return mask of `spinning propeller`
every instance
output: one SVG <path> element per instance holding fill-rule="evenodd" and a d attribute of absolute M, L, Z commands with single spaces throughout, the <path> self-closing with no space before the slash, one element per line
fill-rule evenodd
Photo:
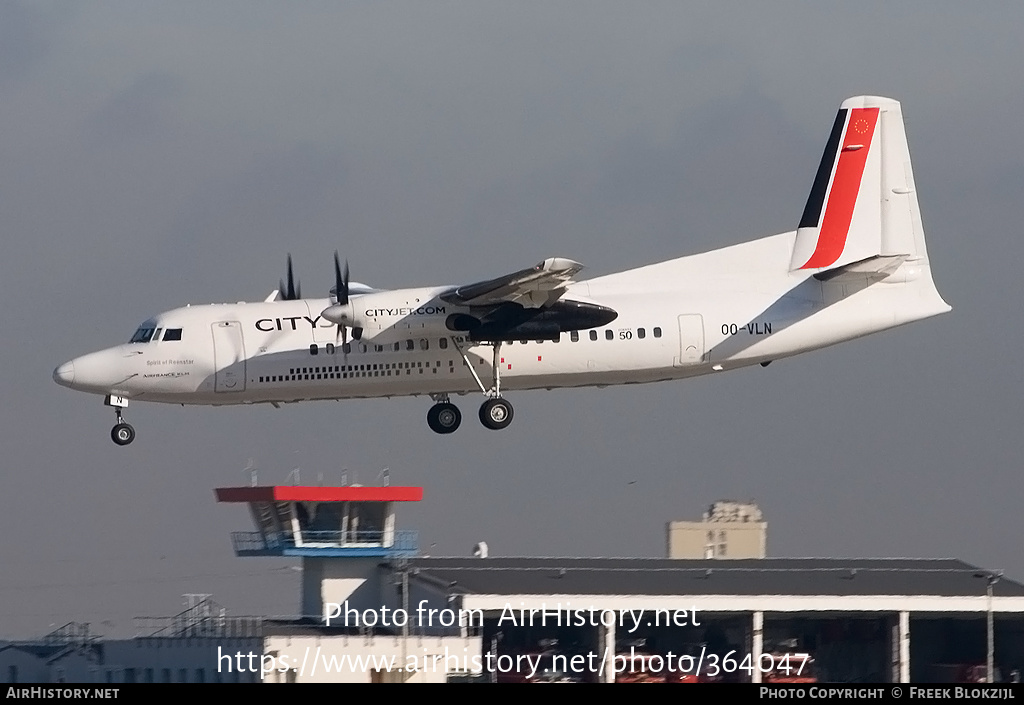
<path fill-rule="evenodd" d="M 336 298 L 338 306 L 346 306 L 349 302 L 349 267 L 347 259 L 343 275 L 341 271 L 338 252 L 334 252 L 335 290 Z M 348 328 L 342 321 L 335 321 L 337 324 L 337 334 L 341 337 L 343 346 L 348 344 Z"/>
<path fill-rule="evenodd" d="M 335 285 L 333 292 L 335 296 L 335 300 L 322 314 L 325 319 L 337 325 L 336 341 L 340 341 L 346 348 L 349 340 L 349 327 L 352 321 L 352 313 L 350 307 L 350 283 L 349 266 L 347 260 L 343 271 L 340 264 L 340 260 L 337 250 L 334 254 L 334 263 Z M 289 253 L 287 260 L 287 281 L 281 279 L 279 286 L 277 300 L 298 300 L 302 298 L 300 285 L 294 276 L 292 259 Z M 352 327 L 352 336 L 353 340 L 360 340 L 362 328 Z"/>
<path fill-rule="evenodd" d="M 293 274 L 292 260 L 290 253 L 287 258 L 287 289 L 283 280 L 279 282 L 280 300 L 296 300 L 301 299 L 301 291 L 299 283 L 295 281 Z"/>

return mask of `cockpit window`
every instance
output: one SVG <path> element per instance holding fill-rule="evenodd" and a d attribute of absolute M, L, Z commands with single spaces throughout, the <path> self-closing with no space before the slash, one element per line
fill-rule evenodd
<path fill-rule="evenodd" d="M 180 341 L 182 338 L 182 329 L 167 329 L 164 334 L 163 341 Z"/>
<path fill-rule="evenodd" d="M 154 330 L 153 328 L 139 328 L 131 338 L 130 343 L 145 343 L 150 341 L 153 336 Z"/>

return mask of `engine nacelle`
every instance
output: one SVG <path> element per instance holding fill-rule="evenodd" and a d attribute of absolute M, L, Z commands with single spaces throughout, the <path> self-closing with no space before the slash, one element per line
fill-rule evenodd
<path fill-rule="evenodd" d="M 323 318 L 352 329 L 354 339 L 367 343 L 386 344 L 398 342 L 405 339 L 447 337 L 453 332 L 466 334 L 469 339 L 478 342 L 490 342 L 514 340 L 542 340 L 555 338 L 563 332 L 593 328 L 610 323 L 619 315 L 612 309 L 590 302 L 562 299 L 544 308 L 527 308 L 517 303 L 508 302 L 492 306 L 466 307 L 451 304 L 440 298 L 449 289 L 407 289 L 354 296 L 346 305 L 334 304 L 323 311 Z"/>
<path fill-rule="evenodd" d="M 481 319 L 468 314 L 456 313 L 449 315 L 446 319 L 445 324 L 447 329 L 456 332 L 464 332 L 473 331 L 482 325 Z"/>
<path fill-rule="evenodd" d="M 617 318 L 618 313 L 609 308 L 592 303 L 572 300 L 559 300 L 550 307 L 539 309 L 524 308 L 516 304 L 505 304 L 496 308 L 483 318 L 480 325 L 468 331 L 470 340 L 481 342 L 491 342 L 517 340 L 544 340 L 557 338 L 561 333 L 592 328 L 608 324 Z"/>

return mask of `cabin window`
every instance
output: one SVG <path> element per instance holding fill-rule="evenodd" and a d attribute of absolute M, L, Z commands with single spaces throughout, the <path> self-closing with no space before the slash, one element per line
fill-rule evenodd
<path fill-rule="evenodd" d="M 395 342 L 393 346 L 393 350 L 397 352 L 398 351 L 400 351 L 401 347 L 400 342 Z"/>
<path fill-rule="evenodd" d="M 448 341 L 446 338 L 442 338 L 440 339 L 439 340 L 439 348 L 443 350 L 448 348 Z"/>
<path fill-rule="evenodd" d="M 361 353 L 366 353 L 368 349 L 366 344 L 360 344 L 359 348 Z"/>
<path fill-rule="evenodd" d="M 347 355 L 347 354 L 351 353 L 352 346 L 351 343 L 344 343 L 342 347 L 342 349 L 343 353 Z"/>
<path fill-rule="evenodd" d="M 662 329 L 659 327 L 655 327 L 653 330 L 653 334 L 655 338 L 661 338 L 662 336 Z"/>
<path fill-rule="evenodd" d="M 610 340 L 609 341 L 614 339 L 614 334 L 612 330 L 608 329 L 605 332 L 605 336 L 606 340 Z"/>
<path fill-rule="evenodd" d="M 163 341 L 180 341 L 182 334 L 182 329 L 167 329 L 164 334 Z"/>
<path fill-rule="evenodd" d="M 409 338 L 406 342 L 406 350 L 407 350 L 411 351 L 415 349 L 415 344 L 413 340 Z"/>
<path fill-rule="evenodd" d="M 423 350 L 428 350 L 429 348 L 429 341 L 426 339 L 420 339 L 419 344 L 420 342 L 420 349 Z"/>
<path fill-rule="evenodd" d="M 309 348 L 309 351 L 311 355 L 317 355 L 319 351 L 318 345 L 316 344 L 311 344 Z"/>
<path fill-rule="evenodd" d="M 335 345 L 333 344 L 327 344 L 326 347 L 326 352 L 331 355 L 335 354 L 336 350 Z"/>
<path fill-rule="evenodd" d="M 598 339 L 598 334 L 596 330 L 591 330 L 589 334 L 590 340 L 595 341 Z"/>
<path fill-rule="evenodd" d="M 637 329 L 637 335 L 638 339 L 643 339 L 646 337 L 646 333 L 645 328 L 642 328 L 642 327 Z"/>
<path fill-rule="evenodd" d="M 571 343 L 572 342 L 578 342 L 579 340 L 579 332 L 577 331 L 571 331 L 570 336 Z"/>

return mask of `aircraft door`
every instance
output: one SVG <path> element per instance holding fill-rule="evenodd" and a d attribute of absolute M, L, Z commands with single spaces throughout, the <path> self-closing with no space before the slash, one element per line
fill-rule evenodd
<path fill-rule="evenodd" d="M 241 324 L 237 321 L 220 321 L 212 324 L 212 333 L 214 345 L 215 391 L 219 393 L 244 391 L 246 380 L 246 359 Z"/>
<path fill-rule="evenodd" d="M 679 355 L 675 360 L 675 366 L 682 367 L 701 364 L 705 357 L 705 350 L 703 318 L 700 314 L 687 314 L 678 316 L 679 340 Z"/>

